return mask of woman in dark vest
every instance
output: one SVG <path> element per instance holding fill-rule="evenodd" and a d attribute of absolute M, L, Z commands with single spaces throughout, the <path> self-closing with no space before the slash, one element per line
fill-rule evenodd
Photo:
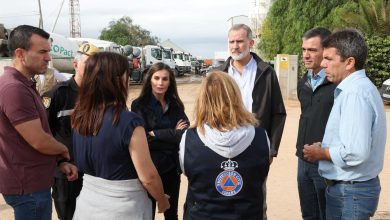
<path fill-rule="evenodd" d="M 183 172 L 188 178 L 188 188 L 186 200 L 184 207 L 184 220 L 215 219 L 239 220 L 237 219 L 254 220 L 263 219 L 263 200 L 262 185 L 268 174 L 269 166 L 269 141 L 265 130 L 261 128 L 255 128 L 256 120 L 253 114 L 247 111 L 244 107 L 239 88 L 231 77 L 226 73 L 219 71 L 214 71 L 204 78 L 201 85 L 195 108 L 195 124 L 183 134 L 179 152 L 180 164 Z"/>
<path fill-rule="evenodd" d="M 179 145 L 183 132 L 188 126 L 188 119 L 184 111 L 184 106 L 178 95 L 174 73 L 168 65 L 161 63 L 157 63 L 152 65 L 148 73 L 139 97 L 131 103 L 131 110 L 143 118 L 145 122 L 145 127 L 147 134 L 149 147 L 153 161 L 162 179 L 165 193 L 170 196 L 169 200 L 171 207 L 164 214 L 166 220 L 178 220 L 177 210 L 180 184 L 180 168 L 178 158 L 178 153 Z M 153 211 L 155 207 L 155 203 L 153 203 Z"/>

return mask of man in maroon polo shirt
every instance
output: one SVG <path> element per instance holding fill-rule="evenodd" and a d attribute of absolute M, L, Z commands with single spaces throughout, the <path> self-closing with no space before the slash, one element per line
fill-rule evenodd
<path fill-rule="evenodd" d="M 38 28 L 26 25 L 17 26 L 9 35 L 8 47 L 13 59 L 13 66 L 4 68 L 4 73 L 0 78 L 0 192 L 7 204 L 13 207 L 16 220 L 21 219 L 25 220 L 36 219 L 47 220 L 51 219 L 52 205 L 50 191 L 52 184 L 54 171 L 57 161 L 63 172 L 67 174 L 69 180 L 77 180 L 77 168 L 72 164 L 65 162 L 70 157 L 67 147 L 54 139 L 51 134 L 44 107 L 38 92 L 35 88 L 35 83 L 32 79 L 37 74 L 43 74 L 48 69 L 48 63 L 51 59 L 49 55 L 50 49 L 49 34 Z"/>

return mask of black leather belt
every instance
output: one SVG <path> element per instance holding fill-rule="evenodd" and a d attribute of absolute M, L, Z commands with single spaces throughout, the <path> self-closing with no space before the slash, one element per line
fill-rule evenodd
<path fill-rule="evenodd" d="M 337 184 L 351 184 L 360 183 L 357 181 L 347 181 L 333 180 L 323 179 L 325 180 L 325 184 L 328 186 L 333 186 Z"/>

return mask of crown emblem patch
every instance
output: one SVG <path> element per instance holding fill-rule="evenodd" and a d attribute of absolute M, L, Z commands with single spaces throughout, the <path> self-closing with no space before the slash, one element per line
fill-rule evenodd
<path fill-rule="evenodd" d="M 49 97 L 43 97 L 42 100 L 43 106 L 44 104 L 45 109 L 48 109 L 50 106 L 51 102 L 51 98 Z"/>
<path fill-rule="evenodd" d="M 221 167 L 224 171 L 221 172 L 216 178 L 215 183 L 215 187 L 218 192 L 222 195 L 228 197 L 233 196 L 240 192 L 243 186 L 243 181 L 242 176 L 234 169 L 238 168 L 238 163 L 229 159 L 228 160 L 221 163 Z"/>

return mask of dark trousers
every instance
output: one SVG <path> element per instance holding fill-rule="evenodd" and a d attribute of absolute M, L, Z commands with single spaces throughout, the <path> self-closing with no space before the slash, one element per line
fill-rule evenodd
<path fill-rule="evenodd" d="M 170 208 L 165 212 L 164 211 L 165 220 L 178 220 L 178 202 L 180 186 L 180 175 L 176 169 L 173 169 L 163 174 L 160 174 L 162 181 L 165 194 L 169 195 Z M 154 215 L 156 211 L 156 201 L 152 198 L 151 197 L 152 203 L 152 208 Z M 153 214 L 153 220 L 156 218 Z"/>
<path fill-rule="evenodd" d="M 302 219 L 307 220 L 326 220 L 326 200 L 325 196 L 326 186 L 324 179 L 319 175 L 318 170 L 318 165 L 307 162 L 301 159 L 298 159 L 298 178 L 297 176 L 298 184 L 298 190 L 299 194 L 302 217 Z"/>
<path fill-rule="evenodd" d="M 66 179 L 59 178 L 55 178 L 55 181 L 52 190 L 52 195 L 58 218 L 61 220 L 72 220 L 76 205 L 76 199 L 81 191 L 82 185 L 82 175 L 79 174 L 79 178 L 74 181 L 69 181 Z"/>

